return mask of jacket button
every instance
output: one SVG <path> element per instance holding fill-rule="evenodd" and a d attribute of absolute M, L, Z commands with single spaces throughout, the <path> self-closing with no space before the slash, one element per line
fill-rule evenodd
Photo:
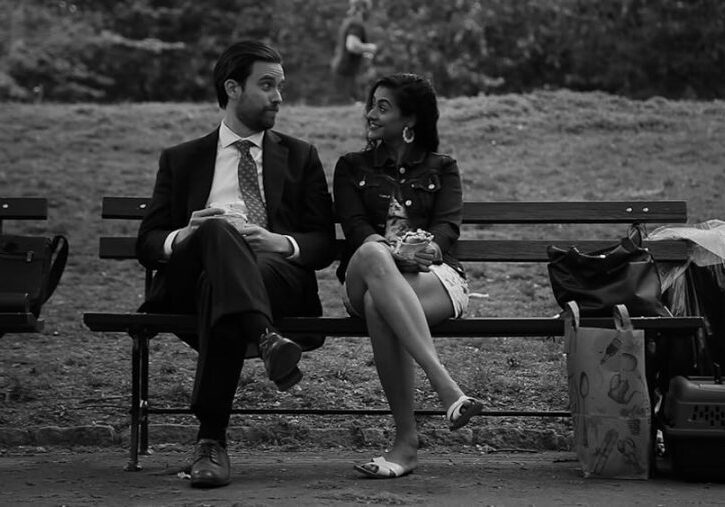
<path fill-rule="evenodd" d="M 406 206 L 411 206 L 412 204 L 412 200 L 406 200 L 405 203 Z"/>

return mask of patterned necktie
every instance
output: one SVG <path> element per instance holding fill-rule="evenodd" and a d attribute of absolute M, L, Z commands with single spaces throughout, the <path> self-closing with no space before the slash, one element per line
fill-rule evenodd
<path fill-rule="evenodd" d="M 238 166 L 238 175 L 239 187 L 244 201 L 248 210 L 248 218 L 249 222 L 260 226 L 267 229 L 267 215 L 265 207 L 261 197 L 256 165 L 250 153 L 250 147 L 255 144 L 247 140 L 241 140 L 235 143 L 236 148 L 240 151 L 241 157 Z"/>

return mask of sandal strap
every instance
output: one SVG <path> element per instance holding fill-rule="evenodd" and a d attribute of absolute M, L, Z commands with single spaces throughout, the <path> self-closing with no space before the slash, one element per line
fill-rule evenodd
<path fill-rule="evenodd" d="M 458 418 L 461 414 L 460 410 L 467 401 L 472 400 L 469 396 L 463 395 L 461 397 L 452 404 L 451 404 L 446 413 L 446 417 L 448 421 L 453 422 Z"/>

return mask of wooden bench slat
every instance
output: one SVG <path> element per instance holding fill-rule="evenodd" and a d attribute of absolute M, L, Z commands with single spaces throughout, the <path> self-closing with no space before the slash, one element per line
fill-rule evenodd
<path fill-rule="evenodd" d="M 43 330 L 45 321 L 37 319 L 32 313 L 19 313 L 0 313 L 0 333 L 19 332 L 38 332 Z"/>
<path fill-rule="evenodd" d="M 107 219 L 140 219 L 144 217 L 151 202 L 151 198 L 143 197 L 103 197 L 102 202 L 102 218 Z"/>
<path fill-rule="evenodd" d="M 631 223 L 635 222 L 650 223 L 687 223 L 687 207 L 685 201 L 604 201 L 600 202 L 573 201 L 569 202 L 464 202 L 464 223 L 475 224 L 536 224 L 567 223 L 571 224 L 592 223 Z"/>
<path fill-rule="evenodd" d="M 19 198 L 0 197 L 0 220 L 5 219 L 47 219 L 48 204 L 46 198 L 27 198 L 23 197 Z"/>
<path fill-rule="evenodd" d="M 432 328 L 432 335 L 442 337 L 547 336 L 562 336 L 564 331 L 564 322 L 560 318 L 470 318 L 449 320 Z M 85 313 L 83 319 L 86 326 L 93 331 L 104 332 L 114 332 L 143 331 L 151 333 L 194 333 L 196 329 L 196 319 L 195 315 L 179 314 L 130 313 Z M 275 323 L 280 332 L 292 334 L 318 334 L 330 336 L 367 336 L 365 324 L 361 319 L 347 317 L 323 317 L 305 318 L 283 318 Z M 635 329 L 654 330 L 672 329 L 683 330 L 693 330 L 703 327 L 703 317 L 633 317 L 632 322 Z M 613 318 L 583 318 L 580 326 L 613 328 Z"/>
<path fill-rule="evenodd" d="M 540 201 L 535 202 L 465 202 L 463 222 L 467 224 L 519 224 L 568 223 L 572 224 L 591 223 L 685 223 L 687 219 L 687 207 L 685 201 L 614 201 L 592 202 L 583 201 L 557 202 Z M 135 197 L 104 197 L 102 205 L 102 217 L 110 219 L 141 219 L 145 214 L 152 199 Z"/>
<path fill-rule="evenodd" d="M 454 254 L 463 262 L 544 262 L 548 261 L 546 250 L 551 241 L 539 240 L 459 240 L 454 248 Z M 99 252 L 100 258 L 122 260 L 136 258 L 135 249 L 136 237 L 129 236 L 123 237 L 100 237 Z M 673 240 L 645 242 L 645 247 L 649 248 L 657 261 L 685 261 L 691 251 L 685 242 Z M 610 247 L 615 244 L 616 240 L 609 241 L 593 240 L 582 240 L 576 241 L 556 240 L 556 245 L 563 248 L 576 244 L 580 250 L 588 252 Z M 338 240 L 338 252 L 340 252 L 342 240 Z"/>
<path fill-rule="evenodd" d="M 557 239 L 555 240 L 458 240 L 453 249 L 455 256 L 460 260 L 466 262 L 548 262 L 547 247 L 553 244 L 561 248 L 568 248 L 574 245 L 583 252 L 593 252 L 614 246 L 618 240 L 571 240 Z M 649 249 L 656 261 L 684 261 L 689 257 L 690 249 L 685 242 L 674 240 L 658 241 L 644 242 L 644 246 Z"/>

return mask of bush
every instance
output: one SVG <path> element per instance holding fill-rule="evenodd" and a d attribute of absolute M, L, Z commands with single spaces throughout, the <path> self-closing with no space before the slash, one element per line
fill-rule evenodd
<path fill-rule="evenodd" d="M 370 19 L 370 38 L 381 47 L 367 78 L 394 71 L 413 71 L 430 77 L 443 97 L 495 92 L 521 92 L 544 87 L 601 90 L 642 99 L 657 95 L 673 98 L 725 98 L 725 1 L 586 0 L 452 0 L 444 3 L 431 0 L 377 0 Z M 215 58 L 232 41 L 248 37 L 272 42 L 283 54 L 288 81 L 286 100 L 326 104 L 334 94 L 329 65 L 340 23 L 348 3 L 341 0 L 281 0 L 261 3 L 255 0 L 87 0 L 67 1 L 18 0 L 1 6 L 11 23 L 0 28 L 2 51 L 0 70 L 9 77 L 0 82 L 0 98 L 115 101 L 124 100 L 156 100 L 177 101 L 214 99 L 209 75 Z"/>

